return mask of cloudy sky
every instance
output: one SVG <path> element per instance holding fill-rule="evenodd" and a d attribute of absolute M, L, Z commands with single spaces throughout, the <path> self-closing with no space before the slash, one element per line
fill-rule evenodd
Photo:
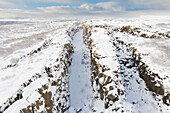
<path fill-rule="evenodd" d="M 82 18 L 95 17 L 117 17 L 133 15 L 152 14 L 158 14 L 156 15 L 163 14 L 170 15 L 170 4 L 170 0 L 0 0 L 0 18 L 62 18 L 79 18 L 84 17 Z"/>

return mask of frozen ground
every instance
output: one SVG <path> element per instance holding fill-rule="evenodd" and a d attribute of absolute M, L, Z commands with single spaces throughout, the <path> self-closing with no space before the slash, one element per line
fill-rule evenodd
<path fill-rule="evenodd" d="M 93 96 L 92 92 L 93 90 L 91 85 L 90 76 L 91 78 L 90 61 L 90 53 L 89 51 L 83 42 L 83 29 L 80 29 L 80 31 L 76 33 L 73 40 L 73 44 L 74 52 L 72 56 L 72 63 L 70 69 L 70 77 L 69 81 L 70 87 L 70 100 L 71 108 L 69 109 L 75 109 L 75 111 L 81 111 L 83 107 L 83 110 L 86 109 L 90 109 L 90 106 L 92 106 L 92 100 Z M 85 111 L 88 112 L 87 110 Z"/>
<path fill-rule="evenodd" d="M 85 20 L 81 21 L 39 21 L 21 20 L 10 22 L 1 21 L 0 24 L 0 112 L 9 113 L 33 113 L 38 112 L 56 113 L 60 112 L 73 113 L 90 113 L 94 112 L 98 113 L 102 112 L 107 113 L 170 113 L 170 36 L 170 17 L 149 17 L 145 17 L 126 19 Z"/>

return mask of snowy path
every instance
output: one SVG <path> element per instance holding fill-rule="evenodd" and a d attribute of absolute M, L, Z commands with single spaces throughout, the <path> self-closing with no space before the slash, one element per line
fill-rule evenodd
<path fill-rule="evenodd" d="M 73 43 L 74 51 L 72 58 L 72 63 L 70 69 L 69 68 L 70 74 L 70 78 L 69 82 L 70 86 L 70 98 L 71 106 L 70 110 L 83 111 L 81 112 L 86 111 L 90 108 L 90 104 L 92 100 L 92 88 L 90 80 L 91 71 L 90 68 L 90 59 L 89 57 L 90 53 L 89 51 L 83 42 L 83 30 L 81 29 L 80 31 L 76 33 L 73 39 Z M 74 111 L 69 111 L 72 112 Z"/>

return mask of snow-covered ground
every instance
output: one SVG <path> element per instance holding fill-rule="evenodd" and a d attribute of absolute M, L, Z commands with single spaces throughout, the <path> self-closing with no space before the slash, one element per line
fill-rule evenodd
<path fill-rule="evenodd" d="M 72 63 L 70 69 L 70 77 L 69 81 L 70 87 L 70 102 L 71 106 L 70 110 L 74 109 L 76 113 L 76 111 L 88 112 L 88 111 L 92 105 L 92 98 L 93 94 L 92 93 L 93 89 L 92 88 L 90 79 L 91 79 L 90 61 L 90 53 L 86 46 L 85 45 L 83 41 L 83 29 L 79 29 L 81 30 L 75 34 L 73 41 L 74 52 L 72 56 Z"/>
<path fill-rule="evenodd" d="M 170 111 L 170 54 L 170 17 L 151 17 L 145 17 L 126 19 L 85 20 L 81 21 L 28 21 L 24 21 L 20 20 L 16 22 L 0 22 L 0 112 L 9 113 L 45 112 L 52 113 L 62 112 L 71 113 L 77 112 L 84 113 L 100 112 L 109 113 L 169 113 Z"/>

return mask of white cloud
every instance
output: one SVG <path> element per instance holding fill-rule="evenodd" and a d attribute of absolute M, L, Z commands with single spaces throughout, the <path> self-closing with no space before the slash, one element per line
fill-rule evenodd
<path fill-rule="evenodd" d="M 101 10 L 114 11 L 122 11 L 123 9 L 123 8 L 119 6 L 114 2 L 99 2 L 101 3 L 93 4 L 89 4 L 85 3 L 87 4 L 83 4 L 79 7 L 82 8 L 84 8 L 88 10 Z"/>
<path fill-rule="evenodd" d="M 86 14 L 86 15 L 95 14 L 93 13 L 98 14 L 107 13 L 111 13 L 115 11 L 122 11 L 122 8 L 121 7 L 117 7 L 115 3 L 109 2 L 110 3 L 100 2 L 102 3 L 92 4 L 83 4 L 77 7 L 65 6 L 60 6 L 44 7 L 39 7 L 38 9 L 46 13 L 55 14 L 63 13 L 62 14 L 62 15 L 66 14 L 70 14 L 72 15 L 77 14 L 81 15 Z M 107 7 L 107 5 L 108 3 L 109 4 L 108 6 L 110 7 Z"/>
<path fill-rule="evenodd" d="M 25 8 L 23 7 L 28 6 L 28 8 L 32 5 L 36 4 L 37 6 L 39 2 L 40 3 L 45 3 L 43 4 L 47 3 L 48 6 L 48 3 L 52 3 L 50 4 L 57 3 L 62 3 L 71 4 L 75 1 L 78 1 L 76 0 L 0 0 L 0 8 Z"/>
<path fill-rule="evenodd" d="M 77 18 L 85 16 L 85 17 L 94 16 L 98 16 L 109 15 L 115 13 L 115 11 L 122 11 L 122 8 L 116 6 L 116 4 L 111 2 L 110 3 L 100 2 L 102 3 L 92 4 L 83 4 L 79 6 L 74 7 L 72 6 L 59 6 L 41 7 L 37 7 L 38 11 L 23 10 L 19 9 L 0 9 L 0 18 L 14 18 L 18 17 L 23 18 L 31 18 L 40 17 L 44 18 L 48 16 L 49 17 L 55 17 L 59 18 L 63 17 L 67 18 L 68 17 L 72 18 L 73 17 Z M 107 7 L 107 4 L 110 4 L 109 7 Z"/>
<path fill-rule="evenodd" d="M 97 7 L 101 7 L 108 10 L 117 11 L 122 11 L 124 9 L 122 7 L 117 5 L 117 3 L 113 2 L 100 2 L 102 3 L 97 3 L 96 5 Z"/>
<path fill-rule="evenodd" d="M 15 4 L 11 4 L 13 3 L 6 1 L 8 0 L 0 0 L 0 6 L 2 7 L 11 6 Z"/>
<path fill-rule="evenodd" d="M 83 8 L 87 10 L 93 10 L 95 5 L 91 4 L 84 3 L 86 4 L 82 4 L 79 8 Z"/>
<path fill-rule="evenodd" d="M 55 15 L 61 15 L 59 16 L 67 15 L 71 15 L 78 14 L 84 11 L 82 11 L 82 10 L 77 7 L 65 6 L 52 6 L 50 7 L 39 7 L 38 9 L 42 11 L 43 11 L 43 13 Z"/>
<path fill-rule="evenodd" d="M 49 2 L 62 3 L 72 3 L 74 1 L 70 0 L 40 0 L 38 1 L 45 2 Z"/>
<path fill-rule="evenodd" d="M 126 11 L 116 3 L 114 2 L 99 2 L 101 3 L 93 4 L 88 4 L 88 3 L 80 5 L 81 6 L 58 6 L 42 7 L 38 7 L 36 11 L 25 10 L 17 9 L 0 9 L 0 18 L 51 18 L 72 18 L 89 17 L 109 17 L 122 16 L 126 17 L 130 15 L 134 15 L 147 14 L 148 12 L 148 10 L 139 12 L 135 11 L 130 12 Z M 135 4 L 140 4 L 139 2 Z M 150 12 L 152 12 L 151 10 Z M 160 14 L 159 12 L 158 14 Z M 1 1 L 3 0 L 0 0 Z M 143 13 L 144 12 L 146 13 Z"/>
<path fill-rule="evenodd" d="M 4 9 L 0 8 L 0 18 L 30 18 L 35 17 L 39 17 L 42 15 L 38 12 L 30 11 L 29 10 L 15 9 Z"/>
<path fill-rule="evenodd" d="M 138 4 L 148 6 L 148 8 L 153 9 L 170 9 L 170 0 L 129 0 L 131 1 L 135 4 Z"/>

